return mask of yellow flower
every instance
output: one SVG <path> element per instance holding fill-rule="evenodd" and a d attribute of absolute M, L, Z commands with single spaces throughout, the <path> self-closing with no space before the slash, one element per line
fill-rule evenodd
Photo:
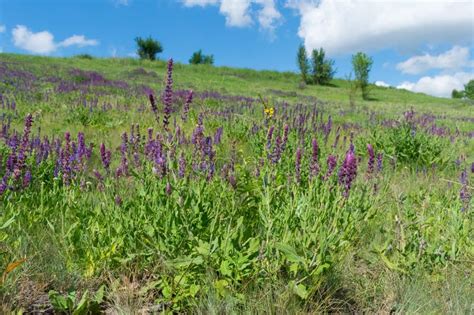
<path fill-rule="evenodd" d="M 268 118 L 272 118 L 274 114 L 274 108 L 270 107 L 269 108 L 265 108 L 264 111 L 264 112 Z"/>

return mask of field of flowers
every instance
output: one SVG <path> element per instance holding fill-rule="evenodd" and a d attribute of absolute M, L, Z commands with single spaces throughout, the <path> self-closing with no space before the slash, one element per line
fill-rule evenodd
<path fill-rule="evenodd" d="M 112 76 L 105 62 L 68 59 L 55 61 L 6 55 L 0 57 L 0 266 L 3 271 L 0 289 L 1 312 L 16 310 L 82 314 L 103 312 L 124 313 L 160 312 L 235 313 L 332 312 L 467 313 L 473 309 L 474 220 L 474 107 L 461 101 L 440 108 L 408 102 L 404 91 L 405 102 L 392 107 L 382 104 L 384 94 L 378 90 L 380 102 L 351 107 L 345 102 L 320 97 L 299 89 L 296 76 L 269 73 L 260 75 L 274 78 L 276 86 L 287 84 L 292 88 L 278 89 L 268 86 L 237 93 L 218 82 L 205 82 L 210 68 L 159 63 L 160 71 L 132 60 Z M 258 74 L 237 71 L 227 76 L 241 75 L 251 85 L 259 85 Z M 202 80 L 192 84 L 180 71 L 194 71 Z"/>

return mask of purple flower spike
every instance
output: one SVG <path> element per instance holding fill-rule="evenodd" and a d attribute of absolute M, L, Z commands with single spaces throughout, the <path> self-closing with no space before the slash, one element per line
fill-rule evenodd
<path fill-rule="evenodd" d="M 313 178 L 317 176 L 319 172 L 320 168 L 318 163 L 319 157 L 319 149 L 318 144 L 316 139 L 313 139 L 312 142 L 312 157 L 310 167 L 310 176 Z"/>
<path fill-rule="evenodd" d="M 327 172 L 323 179 L 327 180 L 330 176 L 331 177 L 332 174 L 337 165 L 337 160 L 336 156 L 332 155 L 329 155 L 327 159 Z"/>
<path fill-rule="evenodd" d="M 301 166 L 302 152 L 301 148 L 298 147 L 296 152 L 295 165 L 295 173 L 296 181 L 299 183 L 301 179 Z"/>
<path fill-rule="evenodd" d="M 370 175 L 374 173 L 375 165 L 375 155 L 374 150 L 371 144 L 367 144 L 367 149 L 369 157 L 368 161 L 368 165 L 367 174 Z"/>
<path fill-rule="evenodd" d="M 158 108 L 156 104 L 156 101 L 153 95 L 154 94 L 149 94 L 149 99 L 151 107 L 155 117 L 155 121 L 156 120 L 158 124 L 159 122 L 159 117 Z"/>
<path fill-rule="evenodd" d="M 187 120 L 190 107 L 191 104 L 193 99 L 193 92 L 192 89 L 189 93 L 185 103 L 183 107 L 183 112 L 181 117 L 183 122 L 186 122 Z"/>
<path fill-rule="evenodd" d="M 109 172 L 110 163 L 111 159 L 111 153 L 108 149 L 107 151 L 106 148 L 104 144 L 102 143 L 100 146 L 100 151 L 102 163 L 107 172 Z"/>
<path fill-rule="evenodd" d="M 468 210 L 470 201 L 472 196 L 471 195 L 469 191 L 468 184 L 468 178 L 467 171 L 468 170 L 464 169 L 460 177 L 461 188 L 460 193 L 460 198 L 462 205 L 461 211 L 464 212 Z"/>
<path fill-rule="evenodd" d="M 163 121 L 163 125 L 165 130 L 168 130 L 169 121 L 171 114 L 172 110 L 173 94 L 173 81 L 172 77 L 173 67 L 173 59 L 169 59 L 167 69 L 167 78 L 166 85 L 163 97 L 164 113 Z"/>
<path fill-rule="evenodd" d="M 268 150 L 271 148 L 271 145 L 274 129 L 276 127 L 272 126 L 271 126 L 268 131 L 267 136 L 267 142 L 266 146 Z"/>
<path fill-rule="evenodd" d="M 185 176 L 186 166 L 186 161 L 183 153 L 181 153 L 178 164 L 178 175 L 181 179 L 182 178 Z"/>
<path fill-rule="evenodd" d="M 339 184 L 344 187 L 344 196 L 347 198 L 349 194 L 352 184 L 357 175 L 357 159 L 353 151 L 349 150 L 346 155 L 344 162 L 339 171 L 338 178 L 339 176 Z"/>
<path fill-rule="evenodd" d="M 383 153 L 378 153 L 377 158 L 377 171 L 380 172 L 382 171 L 383 167 Z"/>

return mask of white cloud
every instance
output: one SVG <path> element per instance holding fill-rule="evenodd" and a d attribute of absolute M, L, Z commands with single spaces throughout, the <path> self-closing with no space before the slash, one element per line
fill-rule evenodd
<path fill-rule="evenodd" d="M 226 25 L 231 26 L 240 27 L 244 27 L 249 25 L 252 23 L 252 19 L 249 14 L 249 9 L 251 2 L 250 0 L 241 0 L 237 1 L 233 0 L 221 0 L 220 8 L 220 12 L 226 17 Z"/>
<path fill-rule="evenodd" d="M 447 75 L 425 76 L 421 78 L 416 82 L 412 82 L 406 81 L 397 86 L 397 88 L 402 89 L 406 89 L 415 92 L 420 92 L 435 96 L 444 97 L 449 97 L 453 89 L 461 90 L 464 89 L 464 84 L 470 81 L 468 80 L 474 79 L 474 73 L 458 72 L 452 75 Z"/>
<path fill-rule="evenodd" d="M 31 32 L 26 26 L 21 25 L 17 25 L 12 31 L 13 41 L 15 46 L 34 53 L 43 54 L 48 54 L 56 50 L 56 46 L 54 42 L 54 38 L 52 34 L 46 31 L 35 33 Z"/>
<path fill-rule="evenodd" d="M 239 27 L 243 27 L 250 26 L 253 22 L 253 16 L 256 16 L 258 23 L 262 29 L 266 30 L 273 31 L 277 23 L 282 17 L 275 4 L 276 0 L 182 0 L 182 3 L 187 7 L 199 6 L 204 7 L 210 5 L 219 5 L 219 12 L 226 17 L 226 26 Z M 257 5 L 261 9 L 256 10 L 253 5 Z"/>
<path fill-rule="evenodd" d="M 0 33 L 2 33 L 6 31 L 6 29 L 5 25 L 0 25 Z"/>
<path fill-rule="evenodd" d="M 118 5 L 128 6 L 130 4 L 130 0 L 115 0 L 115 4 Z"/>
<path fill-rule="evenodd" d="M 75 46 L 82 47 L 86 46 L 97 45 L 99 41 L 85 38 L 83 35 L 74 35 L 57 44 L 54 40 L 54 36 L 49 32 L 45 31 L 34 33 L 25 26 L 23 25 L 18 25 L 12 30 L 13 42 L 15 46 L 33 53 L 42 54 L 49 54 L 61 47 L 66 47 Z"/>
<path fill-rule="evenodd" d="M 472 0 L 392 0 L 349 0 L 345 1 L 329 0 L 287 0 L 287 6 L 296 9 L 301 18 L 298 34 L 304 41 L 307 49 L 311 50 L 315 48 L 323 47 L 330 53 L 350 53 L 360 50 L 368 50 L 392 47 L 405 49 L 418 47 L 422 44 L 437 43 L 445 41 L 452 43 L 465 42 L 471 42 L 474 23 L 473 15 L 474 5 Z"/>
<path fill-rule="evenodd" d="M 197 6 L 201 6 L 203 7 L 209 5 L 213 5 L 218 3 L 218 0 L 183 0 L 183 4 L 188 7 Z"/>
<path fill-rule="evenodd" d="M 389 87 L 391 86 L 387 83 L 383 81 L 377 81 L 374 83 L 376 86 L 385 87 Z"/>
<path fill-rule="evenodd" d="M 258 13 L 258 19 L 259 23 L 263 29 L 271 30 L 275 30 L 274 29 L 276 25 L 275 25 L 281 18 L 282 17 L 279 11 L 276 9 L 274 0 L 256 0 L 256 3 L 261 4 L 262 8 Z"/>
<path fill-rule="evenodd" d="M 397 69 L 404 73 L 411 74 L 419 74 L 428 70 L 432 69 L 453 70 L 457 70 L 470 65 L 472 62 L 470 61 L 469 48 L 465 47 L 455 46 L 452 49 L 446 52 L 435 56 L 427 54 L 412 57 L 405 61 L 397 64 Z"/>
<path fill-rule="evenodd" d="M 84 35 L 74 35 L 59 43 L 58 46 L 63 47 L 67 47 L 75 45 L 79 47 L 89 46 L 93 46 L 98 45 L 98 41 L 96 40 L 90 39 L 86 39 Z"/>

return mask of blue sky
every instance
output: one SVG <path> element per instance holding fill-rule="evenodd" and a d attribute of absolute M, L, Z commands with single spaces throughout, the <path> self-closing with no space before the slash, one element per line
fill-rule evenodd
<path fill-rule="evenodd" d="M 334 59 L 338 77 L 345 78 L 351 71 L 351 54 L 362 50 L 373 57 L 374 63 L 371 75 L 371 81 L 440 96 L 449 96 L 452 89 L 459 88 L 474 76 L 474 2 L 469 0 L 391 0 L 170 0 L 0 0 L 0 49 L 4 52 L 58 56 L 69 56 L 84 52 L 103 57 L 127 57 L 135 55 L 135 36 L 151 36 L 161 41 L 165 49 L 160 58 L 172 58 L 185 63 L 194 51 L 200 49 L 215 56 L 215 64 L 247 68 L 296 71 L 295 54 L 298 44 L 303 42 L 308 50 L 324 46 L 329 57 Z"/>

